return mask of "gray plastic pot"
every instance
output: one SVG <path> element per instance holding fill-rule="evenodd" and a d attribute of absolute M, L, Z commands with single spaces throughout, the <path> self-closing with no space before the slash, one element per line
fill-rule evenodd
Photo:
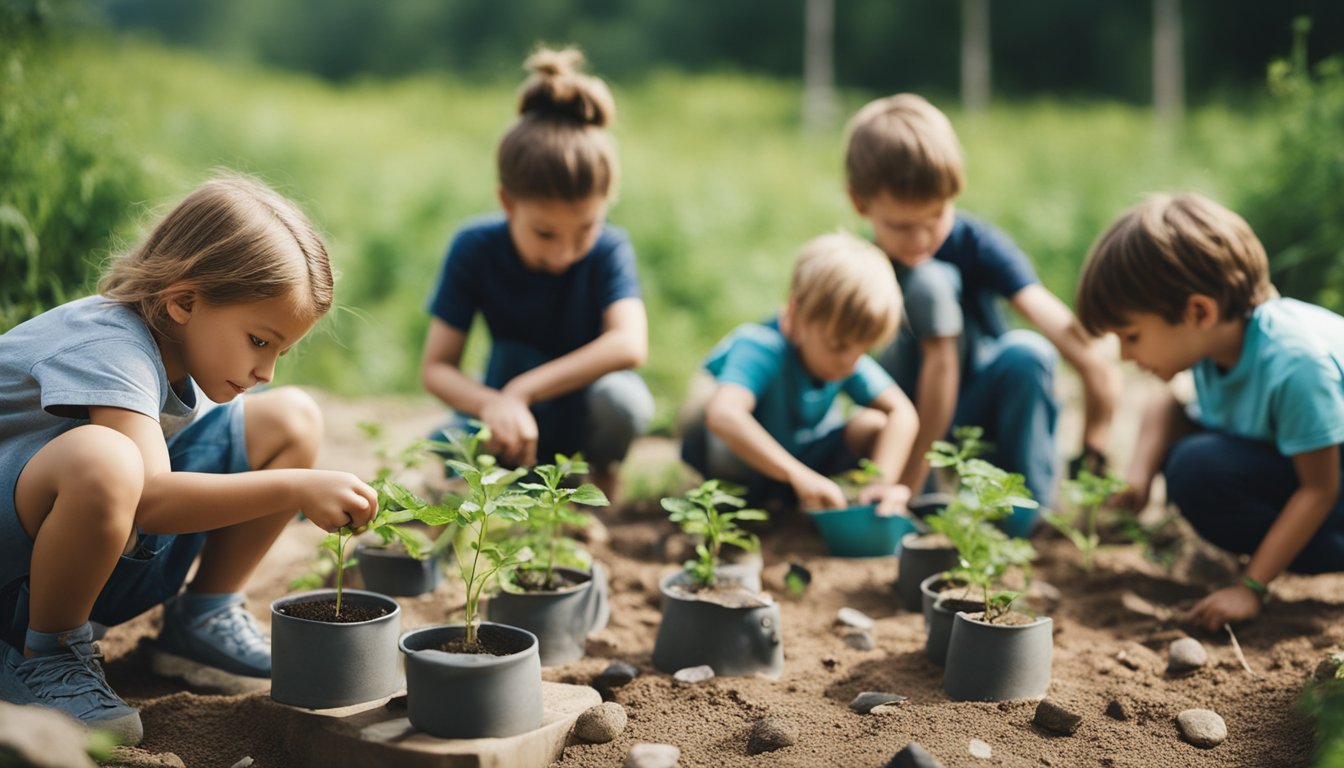
<path fill-rule="evenodd" d="M 983 602 L 976 600 L 968 600 L 954 597 L 950 594 L 943 594 L 934 601 L 930 609 L 925 651 L 928 658 L 938 665 L 945 665 L 954 619 L 958 612 L 983 610 Z"/>
<path fill-rule="evenodd" d="M 898 562 L 898 580 L 897 585 L 902 607 L 906 610 L 912 612 L 923 610 L 922 583 L 930 576 L 944 572 L 956 566 L 958 560 L 956 549 L 949 544 L 928 546 L 919 539 L 923 534 L 911 533 L 902 538 Z"/>
<path fill-rule="evenodd" d="M 450 653 L 435 649 L 446 643 L 466 637 L 466 627 L 462 624 L 429 626 L 408 632 L 400 639 L 400 648 L 405 656 L 408 715 L 411 723 L 417 730 L 441 738 L 464 739 L 510 737 L 540 728 L 544 716 L 537 637 L 524 629 L 483 621 L 477 631 L 483 636 L 492 635 L 519 650 L 506 655 Z"/>
<path fill-rule="evenodd" d="M 944 673 L 944 689 L 950 699 L 960 701 L 1001 701 L 1044 697 L 1050 684 L 1053 646 L 1052 621 L 1049 617 L 1040 617 L 1031 623 L 1022 625 L 988 624 L 972 618 L 967 613 L 959 613 L 954 617 Z"/>
<path fill-rule="evenodd" d="M 539 655 L 541 666 L 555 666 L 584 657 L 586 647 L 586 639 L 599 617 L 598 599 L 605 599 L 605 594 L 597 588 L 593 575 L 573 568 L 555 567 L 554 571 L 567 575 L 570 581 L 582 581 L 562 589 L 553 591 L 499 592 L 488 600 L 486 614 L 490 621 L 523 629 L 535 635 L 540 645 Z"/>
<path fill-rule="evenodd" d="M 965 582 L 960 579 L 950 579 L 944 578 L 942 573 L 938 572 L 930 575 L 920 582 L 921 603 L 926 631 L 932 623 L 933 607 L 935 603 L 945 590 L 940 588 L 951 584 L 953 588 L 965 586 Z"/>
<path fill-rule="evenodd" d="M 355 549 L 358 566 L 364 585 L 368 590 L 391 596 L 417 596 L 434 590 L 442 582 L 442 563 L 437 553 L 424 559 L 416 559 L 399 549 L 361 544 Z"/>
<path fill-rule="evenodd" d="M 335 598 L 335 590 L 323 589 L 280 598 L 271 604 L 272 670 L 271 698 L 279 703 L 312 709 L 343 707 L 392 695 L 404 685 L 404 678 L 397 650 L 401 613 L 397 602 L 381 594 L 351 589 L 343 590 L 343 604 L 385 608 L 390 612 L 373 620 L 353 623 L 332 623 L 295 617 L 282 613 L 281 608 L 303 602 Z"/>
<path fill-rule="evenodd" d="M 670 673 L 688 667 L 709 665 L 717 675 L 747 675 L 778 676 L 783 670 L 783 651 L 780 607 L 777 603 L 752 607 L 734 608 L 700 599 L 691 594 L 670 590 L 671 585 L 691 583 L 684 572 L 671 574 L 660 581 L 662 596 L 662 618 L 656 638 L 652 658 L 655 669 Z"/>

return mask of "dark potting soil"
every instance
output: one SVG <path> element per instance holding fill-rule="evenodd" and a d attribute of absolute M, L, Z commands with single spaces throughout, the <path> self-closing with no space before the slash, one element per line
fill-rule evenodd
<path fill-rule="evenodd" d="M 384 607 L 357 603 L 349 600 L 343 600 L 340 614 L 336 615 L 336 602 L 334 597 L 288 604 L 278 609 L 281 614 L 298 618 L 329 623 L 356 623 L 368 621 L 387 615 L 390 611 Z"/>
<path fill-rule="evenodd" d="M 448 653 L 485 654 L 497 656 L 505 656 L 520 652 L 527 648 L 527 643 L 514 635 L 498 631 L 491 627 L 482 626 L 477 631 L 477 642 L 473 645 L 468 645 L 464 637 L 452 640 L 433 648 Z"/>
<path fill-rule="evenodd" d="M 548 592 L 564 590 L 570 587 L 587 583 L 590 579 L 586 577 L 580 577 L 565 571 L 553 570 L 550 585 L 546 581 L 546 570 L 539 568 L 530 568 L 518 571 L 514 577 L 514 583 L 525 592 Z"/>

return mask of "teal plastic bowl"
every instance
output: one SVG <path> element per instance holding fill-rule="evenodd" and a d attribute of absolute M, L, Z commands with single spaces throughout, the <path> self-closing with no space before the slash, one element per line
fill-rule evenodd
<path fill-rule="evenodd" d="M 875 503 L 839 509 L 814 511 L 809 513 L 831 553 L 836 556 L 853 558 L 891 556 L 899 553 L 901 537 L 917 529 L 914 521 L 903 515 L 877 516 Z"/>

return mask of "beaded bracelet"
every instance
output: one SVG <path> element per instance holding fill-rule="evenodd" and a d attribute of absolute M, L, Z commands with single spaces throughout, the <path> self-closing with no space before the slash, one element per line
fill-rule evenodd
<path fill-rule="evenodd" d="M 1268 597 L 1268 589 L 1265 584 L 1248 575 L 1242 575 L 1241 584 L 1249 589 L 1253 592 L 1263 601 Z"/>

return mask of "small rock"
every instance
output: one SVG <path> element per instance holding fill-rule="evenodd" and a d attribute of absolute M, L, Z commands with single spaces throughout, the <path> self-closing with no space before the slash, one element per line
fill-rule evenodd
<path fill-rule="evenodd" d="M 245 756 L 235 763 L 231 768 L 251 768 L 255 761 L 249 756 Z"/>
<path fill-rule="evenodd" d="M 1082 717 L 1049 699 L 1043 699 L 1037 706 L 1033 720 L 1034 724 L 1046 730 L 1063 735 L 1072 735 L 1079 727 Z"/>
<path fill-rule="evenodd" d="M 1205 748 L 1211 748 L 1217 746 L 1226 740 L 1228 734 L 1226 724 L 1222 717 L 1212 710 L 1200 709 L 1190 709 L 1181 712 L 1177 717 L 1177 724 L 1182 733 L 1188 741 L 1198 747 Z"/>
<path fill-rule="evenodd" d="M 0 758 L 16 758 L 16 765 L 46 767 L 82 767 L 95 768 L 96 764 L 85 753 L 83 747 L 87 733 L 81 725 L 71 718 L 55 710 L 32 706 L 19 706 L 0 701 Z"/>
<path fill-rule="evenodd" d="M 639 743 L 632 746 L 624 762 L 624 768 L 675 768 L 680 757 L 680 749 L 674 745 L 646 743 Z"/>
<path fill-rule="evenodd" d="M 837 613 L 836 620 L 839 624 L 862 630 L 870 630 L 875 626 L 875 622 L 872 618 L 861 612 L 855 609 L 847 607 L 841 607 Z"/>
<path fill-rule="evenodd" d="M 886 764 L 885 768 L 943 768 L 941 763 L 916 742 L 911 742 L 901 750 Z"/>
<path fill-rule="evenodd" d="M 796 744 L 798 737 L 798 730 L 792 723 L 777 717 L 769 716 L 757 721 L 750 732 L 747 749 L 749 755 L 754 755 L 776 750 Z"/>
<path fill-rule="evenodd" d="M 589 708 L 578 717 L 574 727 L 574 732 L 577 737 L 592 743 L 607 743 L 623 732 L 628 720 L 625 710 L 619 703 L 605 702 Z"/>
<path fill-rule="evenodd" d="M 876 706 L 891 704 L 898 704 L 907 700 L 907 696 L 886 692 L 876 692 L 866 691 L 858 694 L 848 706 L 855 712 L 861 714 L 869 714 Z"/>
<path fill-rule="evenodd" d="M 607 666 L 603 671 L 594 676 L 592 680 L 592 686 L 596 688 L 614 688 L 626 685 L 639 675 L 639 670 L 631 664 L 621 661 L 615 661 Z"/>
<path fill-rule="evenodd" d="M 851 648 L 864 651 L 871 650 L 875 647 L 874 641 L 869 633 L 865 631 L 852 631 L 845 634 L 843 637 L 844 642 Z"/>
<path fill-rule="evenodd" d="M 707 665 L 701 665 L 699 666 L 683 668 L 674 673 L 673 678 L 679 682 L 687 684 L 695 684 L 713 678 L 715 675 L 713 668 Z"/>
<path fill-rule="evenodd" d="M 990 759 L 992 756 L 992 749 L 989 744 L 979 739 L 970 739 L 968 749 L 970 755 L 978 759 Z"/>
<path fill-rule="evenodd" d="M 1123 649 L 1116 653 L 1116 660 L 1126 667 L 1132 670 L 1138 670 L 1142 667 L 1142 662 L 1127 651 Z"/>
<path fill-rule="evenodd" d="M 1329 680 L 1336 679 L 1339 673 L 1341 666 L 1344 666 L 1344 652 L 1332 654 L 1321 660 L 1315 669 L 1313 675 L 1313 679 L 1319 682 Z"/>
<path fill-rule="evenodd" d="M 895 703 L 876 705 L 869 710 L 868 714 L 879 716 L 895 714 L 900 711 L 900 705 L 898 701 Z"/>
<path fill-rule="evenodd" d="M 1106 705 L 1105 714 L 1113 719 L 1120 721 L 1128 721 L 1131 717 L 1128 707 L 1121 701 L 1117 699 L 1113 699 Z"/>
<path fill-rule="evenodd" d="M 834 670 L 839 664 L 838 660 L 833 657 L 824 657 L 821 661 L 822 665 L 829 670 Z"/>
<path fill-rule="evenodd" d="M 137 747 L 121 746 L 114 749 L 112 763 L 120 768 L 186 768 L 184 761 L 176 753 L 168 752 L 154 752 Z M 247 761 L 247 766 L 251 766 L 251 757 L 246 757 L 238 762 Z"/>
<path fill-rule="evenodd" d="M 1169 645 L 1168 672 L 1175 674 L 1182 674 L 1190 672 L 1204 666 L 1208 661 L 1208 654 L 1200 642 L 1193 638 L 1186 637 L 1174 641 Z"/>

